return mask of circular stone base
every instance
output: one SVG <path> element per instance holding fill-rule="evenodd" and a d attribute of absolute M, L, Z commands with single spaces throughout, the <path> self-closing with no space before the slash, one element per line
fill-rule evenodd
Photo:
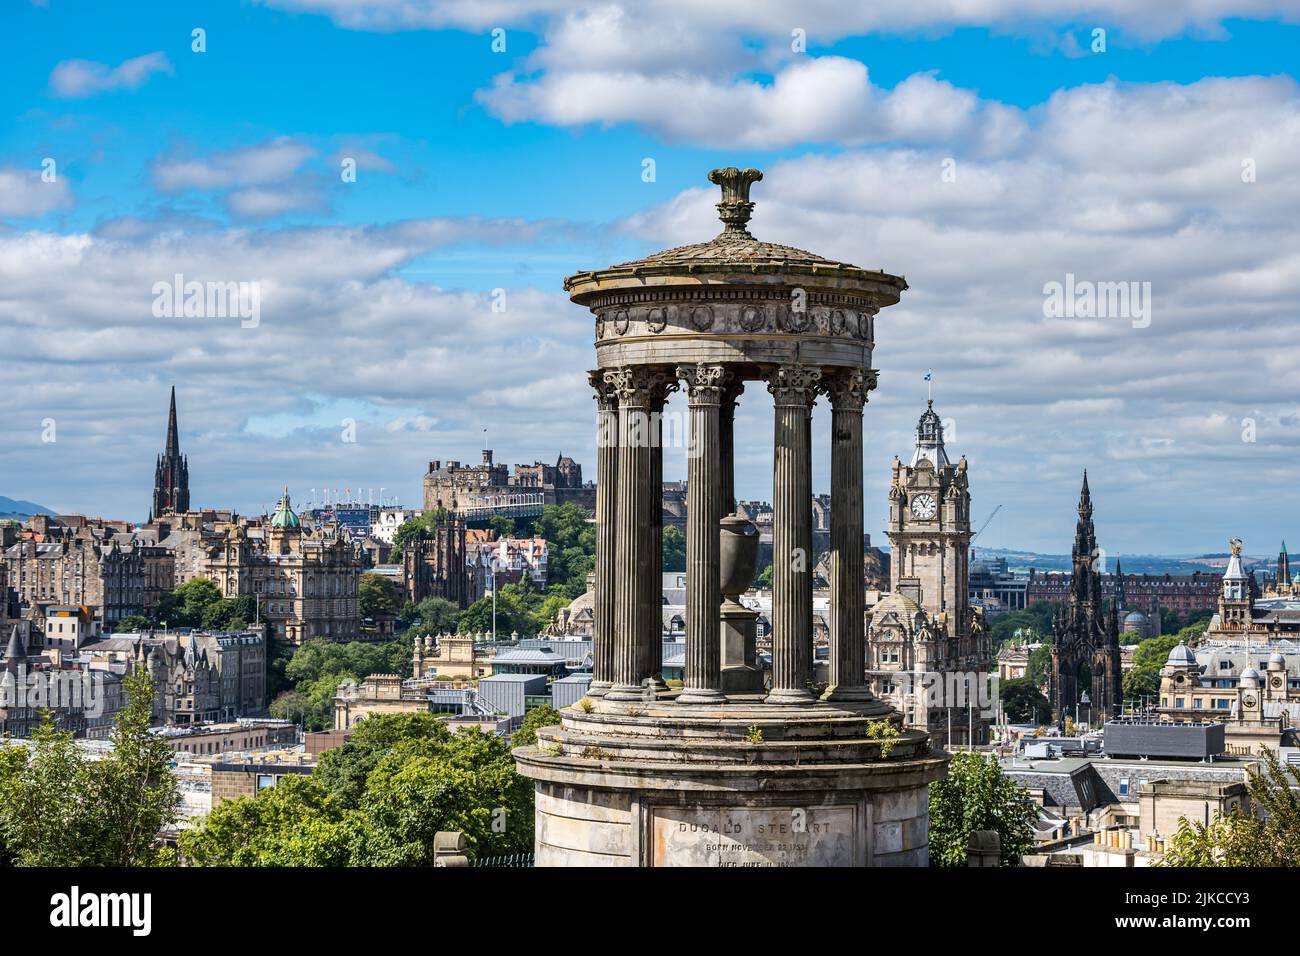
<path fill-rule="evenodd" d="M 928 861 L 928 783 L 944 775 L 947 755 L 932 751 L 927 733 L 901 729 L 901 716 L 881 701 L 819 702 L 788 707 L 766 704 L 758 697 L 731 698 L 723 705 L 687 705 L 668 700 L 628 704 L 605 699 L 563 709 L 559 725 L 539 729 L 537 745 L 514 751 L 519 771 L 536 781 L 536 862 L 538 866 L 810 866 L 927 865 Z"/>

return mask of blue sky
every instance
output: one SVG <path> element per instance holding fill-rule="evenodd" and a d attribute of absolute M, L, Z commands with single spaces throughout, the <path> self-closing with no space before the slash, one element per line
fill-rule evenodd
<path fill-rule="evenodd" d="M 484 437 L 509 462 L 573 454 L 591 466 L 590 321 L 560 291 L 563 275 L 714 233 L 709 167 L 753 164 L 766 170 L 753 226 L 759 236 L 907 275 L 914 290 L 878 323 L 880 387 L 868 409 L 867 529 L 880 533 L 890 458 L 906 454 L 930 366 L 954 451 L 970 458 L 977 516 L 1004 505 L 984 544 L 1065 551 L 1080 470 L 1090 468 L 1102 545 L 1117 553 L 1219 551 L 1230 534 L 1267 554 L 1292 525 L 1300 412 L 1294 396 L 1297 174 L 1292 159 L 1300 118 L 1295 71 L 1300 35 L 1294 4 L 1221 0 L 1215 18 L 1186 19 L 1159 3 L 1063 2 L 1047 17 L 1029 0 L 923 5 L 892 0 L 847 13 L 828 3 L 762 3 L 683 16 L 683 4 L 440 3 L 435 0 L 307 0 L 130 4 L 18 0 L 7 6 L 0 46 L 0 319 L 9 330 L 0 360 L 10 412 L 0 424 L 0 493 L 67 510 L 143 519 L 170 386 L 176 384 L 196 503 L 259 510 L 286 481 L 301 499 L 322 486 L 382 488 L 414 504 L 428 459 L 475 459 Z M 261 282 L 265 317 L 257 328 L 150 316 L 151 285 L 180 271 L 196 279 Z M 1068 273 L 1098 281 L 1151 282 L 1152 324 L 1044 319 L 1041 288 Z M 770 408 L 754 389 L 742 409 L 741 494 L 770 497 Z M 508 290 L 504 317 L 487 306 L 492 289 Z M 340 442 L 342 420 L 359 421 L 358 442 Z M 357 182 L 340 179 L 344 157 L 358 161 Z M 818 450 L 816 485 L 825 490 L 829 464 Z M 943 186 L 937 171 L 950 158 L 960 173 Z M 505 29 L 506 52 L 492 52 L 492 28 Z M 206 30 L 206 52 L 190 50 L 194 28 Z M 807 31 L 806 51 L 791 50 L 793 29 Z M 55 160 L 57 181 L 40 180 L 43 160 Z M 1096 27 L 1106 30 L 1104 53 L 1089 49 Z M 41 440 L 46 419 L 56 422 L 57 441 Z"/>

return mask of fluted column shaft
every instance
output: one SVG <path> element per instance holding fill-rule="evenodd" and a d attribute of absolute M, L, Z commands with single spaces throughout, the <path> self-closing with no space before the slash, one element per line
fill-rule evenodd
<path fill-rule="evenodd" d="M 679 366 L 676 374 L 686 382 L 690 423 L 687 504 L 687 608 L 684 689 L 677 702 L 685 704 L 716 704 L 726 700 L 721 690 L 720 561 L 720 522 L 722 515 L 721 447 L 719 442 L 722 392 L 732 373 L 720 365 Z"/>
<path fill-rule="evenodd" d="M 832 449 L 830 648 L 830 685 L 825 698 L 840 701 L 868 700 L 873 697 L 865 682 L 865 662 L 863 552 L 863 409 L 869 390 L 875 386 L 875 370 L 852 369 L 836 373 L 827 381 L 825 389 L 832 402 Z"/>
<path fill-rule="evenodd" d="M 723 386 L 720 405 L 719 434 L 721 489 L 720 494 L 724 516 L 735 513 L 737 505 L 734 492 L 734 422 L 737 399 L 743 391 L 744 383 L 733 376 Z"/>
<path fill-rule="evenodd" d="M 618 400 L 616 392 L 605 380 L 604 371 L 590 372 L 589 379 L 596 392 L 597 409 L 596 548 L 593 637 L 593 678 L 587 696 L 602 697 L 608 692 L 614 679 L 615 583 L 617 500 L 616 488 L 619 446 L 618 437 Z"/>
<path fill-rule="evenodd" d="M 778 367 L 766 377 L 775 404 L 773 516 L 773 659 L 772 686 L 767 698 L 768 703 L 789 704 L 811 703 L 815 696 L 811 690 L 812 641 L 811 412 L 821 371 L 811 366 L 793 365 Z"/>
<path fill-rule="evenodd" d="M 615 597 L 613 657 L 613 685 L 605 695 L 608 700 L 642 700 L 645 682 L 650 676 L 650 642 L 661 640 L 658 626 L 651 627 L 647 607 L 661 602 L 661 581 L 655 577 L 656 564 L 652 549 L 659 546 L 654 534 L 652 509 L 661 508 L 662 489 L 654 487 L 653 453 L 657 453 L 656 419 L 652 420 L 652 409 L 661 403 L 668 375 L 649 367 L 628 366 L 607 371 L 604 378 L 618 396 L 618 447 L 616 480 L 614 590 Z"/>
<path fill-rule="evenodd" d="M 654 492 L 646 518 L 650 524 L 652 577 L 655 586 L 646 596 L 644 611 L 647 617 L 647 631 L 655 636 L 646 646 L 646 672 L 658 690 L 668 690 L 662 675 L 662 641 L 663 619 L 662 588 L 663 572 L 662 549 L 663 517 L 662 499 L 663 477 L 663 428 L 662 417 L 667 389 L 678 387 L 673 382 L 652 396 L 651 413 L 651 481 Z"/>

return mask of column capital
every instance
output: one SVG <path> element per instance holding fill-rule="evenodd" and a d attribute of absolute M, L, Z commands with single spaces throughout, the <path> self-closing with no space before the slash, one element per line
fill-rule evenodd
<path fill-rule="evenodd" d="M 632 365 L 609 369 L 604 372 L 604 379 L 624 406 L 647 407 L 662 403 L 670 392 L 678 390 L 679 386 L 674 377 L 665 367 Z"/>
<path fill-rule="evenodd" d="M 676 366 L 675 377 L 685 382 L 689 404 L 720 404 L 726 398 L 729 384 L 735 377 L 735 373 L 725 365 L 693 364 Z"/>
<path fill-rule="evenodd" d="M 588 380 L 595 393 L 594 397 L 600 411 L 612 411 L 617 409 L 618 397 L 616 390 L 607 379 L 607 374 L 605 370 L 597 369 L 588 372 Z"/>
<path fill-rule="evenodd" d="M 822 375 L 821 369 L 815 366 L 795 364 L 778 366 L 764 375 L 768 390 L 773 396 L 777 405 L 794 405 L 811 406 L 815 401 L 817 387 Z"/>
<path fill-rule="evenodd" d="M 867 402 L 869 392 L 877 388 L 878 374 L 876 369 L 852 369 L 827 370 L 819 389 L 829 397 L 834 409 L 853 410 L 860 411 Z"/>

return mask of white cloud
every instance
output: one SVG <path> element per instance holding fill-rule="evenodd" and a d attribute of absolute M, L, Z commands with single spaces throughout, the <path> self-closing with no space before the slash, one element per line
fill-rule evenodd
<path fill-rule="evenodd" d="M 121 89 L 136 89 L 143 85 L 156 73 L 172 74 L 172 66 L 167 56 L 161 50 L 126 60 L 114 68 L 99 62 L 77 59 L 62 61 L 55 66 L 49 78 L 50 90 L 57 96 L 71 98 L 89 97 L 99 93 Z"/>
<path fill-rule="evenodd" d="M 231 192 L 224 198 L 228 209 L 238 217 L 246 219 L 262 219 L 271 218 L 291 211 L 312 210 L 320 209 L 323 204 L 321 197 L 312 192 L 265 188 L 250 188 Z"/>
<path fill-rule="evenodd" d="M 697 145 L 778 148 L 800 143 L 834 142 L 856 144 L 893 141 L 932 142 L 960 136 L 973 137 L 984 113 L 976 97 L 928 74 L 915 74 L 890 92 L 873 86 L 863 63 L 843 57 L 832 56 L 795 61 L 779 71 L 771 83 L 680 74 L 646 74 L 622 71 L 556 71 L 528 81 L 504 73 L 478 98 L 505 122 L 536 121 L 557 125 L 637 123 L 672 142 L 690 142 Z"/>
<path fill-rule="evenodd" d="M 0 216 L 23 218 L 40 216 L 55 210 L 70 207 L 72 203 L 71 191 L 64 177 L 58 176 L 51 182 L 44 181 L 39 170 L 27 170 L 11 167 L 0 167 Z"/>
<path fill-rule="evenodd" d="M 287 137 L 282 137 L 261 144 L 208 154 L 202 157 L 167 156 L 156 159 L 151 167 L 154 184 L 164 192 L 177 192 L 185 190 L 214 190 L 261 185 L 282 181 L 299 173 L 302 165 L 316 154 L 316 149 Z"/>
<path fill-rule="evenodd" d="M 1290 78 L 1242 78 L 1189 84 L 1104 84 L 1063 91 L 1030 114 L 1016 153 L 985 159 L 956 151 L 956 182 L 941 177 L 948 147 L 876 148 L 800 157 L 771 165 L 752 195 L 757 202 L 752 228 L 756 236 L 906 275 L 912 289 L 878 317 L 876 355 L 882 381 L 868 408 L 868 518 L 886 493 L 888 456 L 906 451 L 925 396 L 924 370 L 934 367 L 936 408 L 958 425 L 953 451 L 969 455 L 978 510 L 1007 504 L 987 541 L 1061 550 L 1069 544 L 1071 499 L 1084 465 L 1094 474 L 1103 544 L 1113 550 L 1192 549 L 1191 536 L 1212 542 L 1231 533 L 1263 535 L 1274 520 L 1255 509 L 1227 507 L 1247 484 L 1261 500 L 1290 494 L 1288 466 L 1300 452 L 1300 419 L 1290 383 L 1300 380 L 1300 327 L 1292 319 L 1300 293 L 1300 171 L 1285 159 L 1300 130 L 1300 89 Z M 1129 319 L 1044 319 L 1042 287 L 1069 274 L 1088 281 L 1151 282 L 1153 303 L 1151 327 L 1137 329 Z M 661 247 L 699 240 L 716 232 L 715 189 L 700 187 L 626 219 L 620 226 Z M 771 479 L 762 398 L 748 396 L 757 432 L 745 454 L 756 464 L 741 482 L 751 489 Z M 1248 152 L 1269 175 L 1243 183 L 1240 159 Z M 1257 441 L 1242 441 L 1246 416 L 1257 420 Z M 1164 529 L 1165 541 L 1148 541 L 1151 526 Z M 818 460 L 822 487 L 827 479 L 825 455 Z M 1185 522 L 1188 508 L 1198 511 L 1194 529 Z"/>
<path fill-rule="evenodd" d="M 1189 29 L 1219 35 L 1225 18 L 1277 18 L 1295 22 L 1298 11 L 1288 0 L 1202 0 L 1194 4 L 1178 4 L 1160 0 L 941 0 L 919 4 L 916 0 L 877 0 L 871 3 L 847 4 L 839 0 L 805 0 L 796 6 L 787 0 L 750 0 L 746 3 L 703 4 L 689 0 L 641 0 L 637 3 L 592 2 L 576 6 L 567 0 L 262 0 L 268 7 L 327 15 L 344 28 L 371 30 L 442 29 L 452 27 L 479 30 L 495 27 L 554 27 L 574 22 L 587 25 L 593 38 L 623 43 L 623 33 L 611 27 L 621 14 L 669 24 L 685 23 L 700 31 L 730 31 L 789 43 L 790 30 L 798 26 L 822 42 L 865 33 L 894 33 L 984 25 L 1006 30 L 1026 31 L 1045 25 L 1069 25 L 1080 21 L 1124 28 L 1148 40 L 1177 35 Z"/>
<path fill-rule="evenodd" d="M 183 447 L 190 456 L 196 504 L 256 507 L 289 479 L 297 499 L 309 491 L 300 485 L 385 485 L 409 502 L 418 501 L 420 476 L 428 458 L 475 454 L 486 424 L 501 448 L 549 456 L 553 439 L 575 449 L 590 440 L 591 400 L 584 390 L 529 408 L 512 402 L 506 415 L 487 397 L 499 386 L 524 390 L 564 369 L 586 367 L 590 324 L 558 291 L 513 286 L 507 273 L 498 283 L 508 289 L 507 311 L 496 313 L 488 295 L 409 282 L 395 272 L 447 244 L 526 243 L 544 227 L 491 220 L 428 220 L 367 228 L 231 229 L 145 234 L 138 223 L 121 238 L 33 231 L 0 235 L 0 324 L 6 329 L 0 376 L 15 393 L 0 424 L 0 469 L 11 493 L 20 486 L 51 506 L 143 518 L 151 462 L 163 433 L 167 385 L 178 384 Z M 256 328 L 242 328 L 238 319 L 153 317 L 153 286 L 178 274 L 200 282 L 257 282 L 261 289 L 261 322 Z M 299 415 L 306 394 L 322 395 L 332 409 L 361 423 L 356 446 L 339 441 L 340 429 L 305 418 L 303 427 L 266 435 L 246 423 Z M 41 422 L 50 417 L 57 423 L 57 442 L 41 442 Z"/>

